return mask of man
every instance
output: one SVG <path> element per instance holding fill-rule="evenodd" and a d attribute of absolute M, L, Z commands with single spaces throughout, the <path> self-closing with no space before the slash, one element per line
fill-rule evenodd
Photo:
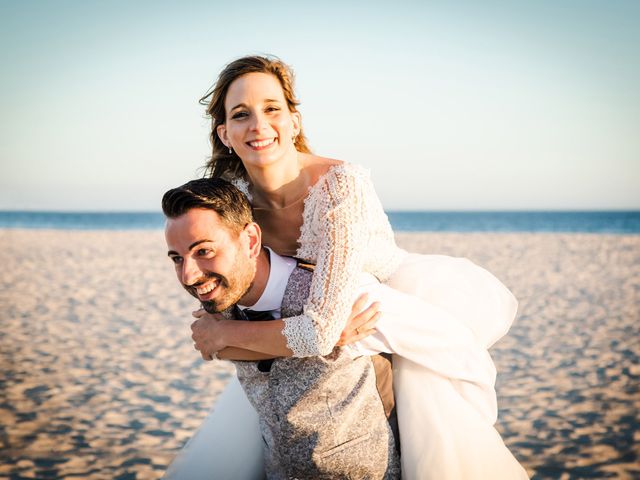
<path fill-rule="evenodd" d="M 455 313 L 457 302 L 490 293 L 495 296 L 491 312 L 502 318 L 514 309 L 513 296 L 494 276 L 484 289 L 487 272 L 469 262 L 463 278 L 456 277 L 456 282 L 471 283 L 473 291 L 451 303 L 432 304 L 369 280 L 366 289 L 379 302 L 383 320 L 376 326 L 377 332 L 346 348 L 337 347 L 326 357 L 292 358 L 282 331 L 284 321 L 237 321 L 244 313 L 233 304 L 271 311 L 271 317 L 292 317 L 300 314 L 308 296 L 312 273 L 290 259 L 261 248 L 259 227 L 253 222 L 246 198 L 236 189 L 222 180 L 199 179 L 166 193 L 162 202 L 167 221 L 166 238 L 179 280 L 190 293 L 198 298 L 208 312 L 222 312 L 222 318 L 202 313 L 192 327 L 196 346 L 205 359 L 216 353 L 222 358 L 252 361 L 236 362 L 238 376 L 258 415 L 263 436 L 266 472 L 269 478 L 398 478 L 398 458 L 376 389 L 369 354 L 395 350 L 389 343 L 415 334 L 411 328 L 420 328 L 421 348 L 403 349 L 403 356 L 395 358 L 402 367 L 398 369 L 400 428 L 404 435 L 402 472 L 405 478 L 515 479 L 528 477 L 493 426 L 498 412 L 494 387 L 495 369 L 485 346 Z M 503 333 L 490 330 L 501 322 L 487 322 L 481 334 L 483 338 L 499 338 Z M 419 314 L 423 325 L 401 321 Z M 484 279 L 477 284 L 471 280 L 478 274 Z M 261 313 L 244 310 L 249 318 Z M 431 373 L 423 374 L 425 365 Z"/>
<path fill-rule="evenodd" d="M 219 320 L 225 327 L 225 348 L 212 348 L 220 357 L 237 360 L 236 365 L 238 377 L 249 399 L 258 413 L 265 446 L 265 469 L 269 478 L 400 478 L 399 460 L 394 441 L 376 386 L 371 360 L 366 355 L 353 359 L 345 349 L 337 347 L 326 357 L 291 358 L 282 333 L 282 321 L 267 322 Z M 312 272 L 292 259 L 278 256 L 262 247 L 259 227 L 252 220 L 250 207 L 245 197 L 234 187 L 222 180 L 200 179 L 168 192 L 163 197 L 163 211 L 167 217 L 166 236 L 170 257 L 174 262 L 178 278 L 187 291 L 199 300 L 209 313 L 219 312 L 228 319 L 254 315 L 251 311 L 244 313 L 236 305 L 252 305 L 256 311 L 262 305 L 276 317 L 290 317 L 301 313 L 310 289 Z"/>

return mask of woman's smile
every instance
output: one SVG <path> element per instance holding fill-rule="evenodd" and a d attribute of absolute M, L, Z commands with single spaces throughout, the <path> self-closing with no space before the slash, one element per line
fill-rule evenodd
<path fill-rule="evenodd" d="M 246 143 L 250 148 L 257 151 L 266 149 L 271 146 L 276 142 L 276 140 L 277 136 L 272 138 L 259 140 L 255 140 L 247 142 Z"/>

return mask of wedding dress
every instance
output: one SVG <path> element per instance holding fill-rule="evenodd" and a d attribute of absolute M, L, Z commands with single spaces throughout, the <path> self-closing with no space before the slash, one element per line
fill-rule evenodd
<path fill-rule="evenodd" d="M 395 397 L 399 422 L 403 479 L 519 479 L 529 477 L 504 444 L 493 425 L 497 418 L 497 405 L 494 386 L 496 371 L 487 349 L 508 331 L 516 313 L 517 303 L 512 294 L 490 273 L 465 259 L 436 255 L 411 254 L 396 246 L 393 233 L 367 172 L 361 167 L 345 163 L 331 167 L 310 189 L 305 201 L 297 257 L 316 265 L 308 301 L 302 315 L 285 319 L 284 335 L 294 356 L 326 355 L 331 352 L 339 338 L 359 288 L 357 271 L 370 273 L 386 285 L 415 298 L 410 303 L 417 305 L 404 315 L 383 315 L 376 326 L 378 333 L 350 347 L 353 356 L 383 352 L 393 353 Z M 235 416 L 242 414 L 236 411 L 228 414 Z"/>

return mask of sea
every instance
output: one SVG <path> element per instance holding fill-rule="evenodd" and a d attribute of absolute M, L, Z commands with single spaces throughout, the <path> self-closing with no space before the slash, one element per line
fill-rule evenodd
<path fill-rule="evenodd" d="M 388 211 L 387 215 L 395 232 L 562 232 L 624 234 L 640 234 L 640 211 Z M 0 211 L 0 228 L 80 230 L 155 230 L 162 229 L 164 225 L 164 218 L 161 212 L 61 212 L 39 211 Z"/>

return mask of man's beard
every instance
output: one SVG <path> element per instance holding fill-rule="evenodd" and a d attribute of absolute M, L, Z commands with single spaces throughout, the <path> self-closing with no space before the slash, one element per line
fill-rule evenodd
<path fill-rule="evenodd" d="M 229 278 L 213 272 L 207 272 L 204 277 L 193 285 L 183 287 L 195 298 L 199 299 L 195 287 L 204 283 L 210 279 L 218 279 L 218 284 L 217 289 L 221 289 L 213 300 L 200 301 L 203 308 L 206 312 L 213 314 L 222 312 L 235 304 L 245 295 L 252 285 L 256 270 L 256 265 L 245 259 L 245 261 L 236 258 L 233 267 L 230 271 L 234 273 Z"/>

